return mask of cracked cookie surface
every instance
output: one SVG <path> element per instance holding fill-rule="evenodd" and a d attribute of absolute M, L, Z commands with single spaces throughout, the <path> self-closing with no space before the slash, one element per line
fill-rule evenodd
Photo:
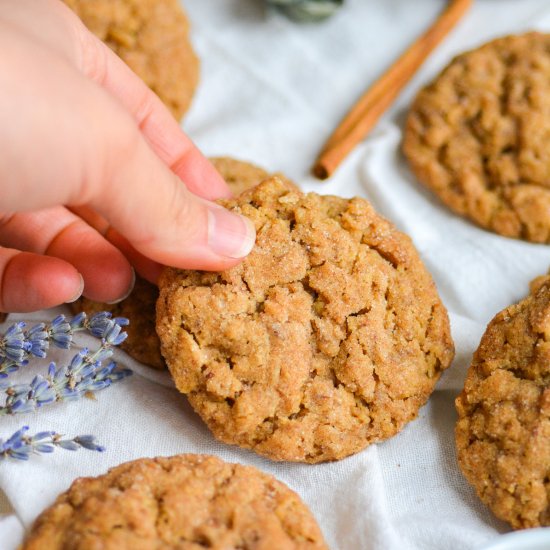
<path fill-rule="evenodd" d="M 199 77 L 199 62 L 189 40 L 189 25 L 178 0 L 63 0 L 81 19 L 86 26 L 100 39 L 104 42 L 159 96 L 175 117 L 179 120 L 190 105 Z"/>
<path fill-rule="evenodd" d="M 548 146 L 550 131 L 550 35 L 535 33 L 504 37 L 488 43 L 479 48 L 456 57 L 430 85 L 421 90 L 413 103 L 407 119 L 403 148 L 412 169 L 419 180 L 437 194 L 446 205 L 459 214 L 468 217 L 482 227 L 506 236 L 542 243 L 550 243 L 550 150 Z"/>
<path fill-rule="evenodd" d="M 163 355 L 179 390 L 188 395 L 190 402 L 219 440 L 240 445 L 277 460 L 318 462 L 342 458 L 395 434 L 416 415 L 420 406 L 424 405 L 443 369 L 448 367 L 454 355 L 447 316 L 433 283 L 409 238 L 373 210 L 368 201 L 299 193 L 274 177 L 223 205 L 252 219 L 258 233 L 255 248 L 242 264 L 225 272 L 215 273 L 166 269 L 160 279 L 160 296 L 157 305 L 157 327 Z"/>
<path fill-rule="evenodd" d="M 475 488 L 480 498 L 499 518 L 508 522 L 516 529 L 550 525 L 550 277 L 536 279 L 529 297 L 499 313 L 489 324 L 468 372 L 464 389 L 455 402 L 459 416 L 456 428 L 456 440 L 459 464 L 466 478 Z"/>
<path fill-rule="evenodd" d="M 130 319 L 130 324 L 127 328 L 128 337 L 120 346 L 125 352 L 138 361 L 158 369 L 166 368 L 160 350 L 160 343 L 155 328 L 155 310 L 158 297 L 158 287 L 137 275 L 134 289 L 128 298 L 116 304 L 98 303 L 84 297 L 69 305 L 74 314 L 84 311 L 90 315 L 103 311 L 109 311 L 115 316 L 124 317 Z M 235 195 L 258 184 L 270 175 L 261 168 L 250 163 L 225 157 L 209 159 Z M 291 181 L 287 180 L 288 185 L 296 187 Z"/>
<path fill-rule="evenodd" d="M 284 550 L 327 550 L 321 532 L 309 510 L 296 494 L 276 479 L 252 467 L 226 463 L 215 457 L 203 455 L 181 455 L 151 459 L 141 459 L 123 464 L 98 477 L 77 479 L 67 491 L 59 496 L 54 504 L 38 517 L 21 550 L 159 550 L 163 549 L 198 550 L 206 548 L 215 550 L 265 548 Z"/>

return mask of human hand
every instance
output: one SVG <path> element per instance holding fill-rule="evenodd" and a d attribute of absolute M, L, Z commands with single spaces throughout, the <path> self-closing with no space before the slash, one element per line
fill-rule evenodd
<path fill-rule="evenodd" d="M 221 177 L 190 141 L 162 103 L 122 61 L 84 27 L 78 18 L 58 0 L 0 0 L 0 97 L 0 171 L 2 178 L 0 197 L 0 311 L 32 311 L 71 301 L 82 293 L 93 300 L 107 302 L 121 298 L 131 290 L 134 273 L 127 256 L 146 278 L 154 281 L 159 274 L 159 263 L 183 268 L 223 270 L 233 266 L 249 253 L 256 237 L 251 222 L 209 201 L 232 195 Z"/>

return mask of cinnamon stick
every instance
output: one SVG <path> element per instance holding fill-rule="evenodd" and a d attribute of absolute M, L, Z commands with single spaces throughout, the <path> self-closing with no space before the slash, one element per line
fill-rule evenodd
<path fill-rule="evenodd" d="M 312 169 L 313 174 L 320 179 L 327 179 L 351 151 L 368 133 L 428 56 L 457 23 L 472 4 L 472 0 L 450 0 L 446 8 L 429 29 L 420 36 L 389 69 L 358 101 L 347 114 L 325 144 Z"/>

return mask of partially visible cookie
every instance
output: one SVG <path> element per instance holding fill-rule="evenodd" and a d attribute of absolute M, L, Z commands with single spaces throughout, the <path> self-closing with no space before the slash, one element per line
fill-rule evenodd
<path fill-rule="evenodd" d="M 550 243 L 550 149 L 547 144 L 550 133 L 550 34 L 532 33 L 500 38 L 456 57 L 430 85 L 420 91 L 411 108 L 406 125 L 403 148 L 413 171 L 420 181 L 435 192 L 448 207 L 485 228 L 505 236 L 541 243 Z"/>
<path fill-rule="evenodd" d="M 155 309 L 158 296 L 158 288 L 138 275 L 134 289 L 130 296 L 118 304 L 108 304 L 95 302 L 84 297 L 71 304 L 71 308 L 74 313 L 84 311 L 90 315 L 102 311 L 110 311 L 114 316 L 127 317 L 130 321 L 130 325 L 127 329 L 128 338 L 119 346 L 132 357 L 140 362 L 159 369 L 165 368 L 165 364 L 160 351 L 160 344 L 155 329 Z M 232 192 L 237 195 L 242 191 L 256 185 L 269 176 L 266 171 L 250 163 L 225 157 L 210 159 L 218 171 L 226 181 Z M 296 188 L 295 184 L 285 179 L 287 185 Z"/>
<path fill-rule="evenodd" d="M 199 78 L 199 63 L 189 40 L 189 25 L 178 0 L 62 0 L 73 9 L 91 31 L 111 48 L 156 93 L 171 111 L 178 121 L 190 105 Z"/>
<path fill-rule="evenodd" d="M 135 285 L 129 297 L 116 304 L 98 303 L 84 297 L 69 305 L 75 314 L 81 311 L 85 311 L 89 315 L 104 311 L 110 311 L 114 316 L 128 318 L 131 324 L 125 329 L 129 336 L 119 347 L 136 360 L 157 369 L 165 369 L 165 364 L 160 351 L 160 345 L 155 328 L 155 309 L 158 296 L 158 287 L 137 275 Z"/>
<path fill-rule="evenodd" d="M 468 372 L 464 389 L 455 402 L 459 416 L 456 428 L 456 440 L 459 464 L 468 481 L 473 485 L 482 501 L 490 507 L 497 517 L 508 522 L 516 529 L 550 525 L 550 278 L 538 279 L 531 294 L 524 300 L 503 310 L 489 324 Z"/>
<path fill-rule="evenodd" d="M 418 409 L 425 403 L 442 371 L 450 365 L 453 353 L 448 317 L 433 283 L 409 238 L 375 212 L 368 201 L 299 193 L 274 177 L 222 205 L 253 220 L 258 234 L 255 247 L 243 263 L 227 271 L 215 273 L 166 269 L 159 282 L 160 295 L 157 307 L 157 328 L 164 357 L 179 390 L 188 395 L 189 401 L 219 440 L 245 447 L 276 460 L 315 462 L 340 459 L 393 435 L 417 415 Z"/>
<path fill-rule="evenodd" d="M 550 281 L 550 275 L 546 274 L 548 275 L 543 275 L 539 276 L 534 279 L 529 283 L 529 287 L 531 294 L 535 294 L 543 285 Z"/>
<path fill-rule="evenodd" d="M 163 548 L 186 550 L 210 549 L 215 550 L 237 549 L 318 550 L 327 549 L 320 530 L 309 510 L 296 494 L 284 484 L 252 467 L 226 463 L 212 456 L 200 455 L 181 455 L 152 459 L 141 459 L 115 467 L 102 477 L 77 479 L 65 493 L 61 494 L 53 505 L 37 518 L 21 550 L 157 550 Z"/>
<path fill-rule="evenodd" d="M 244 191 L 256 185 L 269 177 L 269 173 L 262 168 L 250 163 L 226 157 L 217 157 L 209 159 L 214 166 L 224 179 L 234 195 L 238 195 Z"/>
<path fill-rule="evenodd" d="M 248 162 L 242 161 L 227 157 L 217 157 L 209 159 L 224 179 L 235 196 L 239 195 L 243 192 L 253 187 L 271 175 L 262 168 Z M 296 184 L 278 172 L 275 175 L 291 187 L 298 190 Z"/>

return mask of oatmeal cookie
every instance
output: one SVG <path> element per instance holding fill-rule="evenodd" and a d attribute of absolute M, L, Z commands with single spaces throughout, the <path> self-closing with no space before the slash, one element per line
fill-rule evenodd
<path fill-rule="evenodd" d="M 272 178 L 223 205 L 253 220 L 257 231 L 256 246 L 243 263 L 227 271 L 215 273 L 166 269 L 160 279 L 160 296 L 157 305 L 157 326 L 162 352 L 179 390 L 188 395 L 190 402 L 219 440 L 245 447 L 276 460 L 315 462 L 340 459 L 393 435 L 417 415 L 419 407 L 425 403 L 441 373 L 450 363 L 454 353 L 447 314 L 432 282 L 409 238 L 375 212 L 367 201 L 301 193 L 290 189 L 280 179 Z"/>
<path fill-rule="evenodd" d="M 256 185 L 270 176 L 264 169 L 250 163 L 226 157 L 218 157 L 209 159 L 216 169 L 222 176 L 230 188 L 234 195 L 239 195 L 244 191 Z"/>
<path fill-rule="evenodd" d="M 499 313 L 489 324 L 468 372 L 464 389 L 455 402 L 459 416 L 456 428 L 456 440 L 459 464 L 468 481 L 474 486 L 480 498 L 499 518 L 508 522 L 516 529 L 550 525 L 550 278 L 537 278 L 529 297 Z"/>
<path fill-rule="evenodd" d="M 21 550 L 93 550 L 152 550 L 170 548 L 182 550 L 256 548 L 288 550 L 327 550 L 320 530 L 309 510 L 296 494 L 284 484 L 252 467 L 226 463 L 217 458 L 204 455 L 180 455 L 153 459 L 141 459 L 115 467 L 102 477 L 77 479 L 67 491 L 59 496 L 54 504 L 38 517 Z"/>
<path fill-rule="evenodd" d="M 114 316 L 128 318 L 131 324 L 124 329 L 129 335 L 119 347 L 136 360 L 157 369 L 165 369 L 165 364 L 160 351 L 160 346 L 155 327 L 155 308 L 159 293 L 157 286 L 136 275 L 136 281 L 133 291 L 126 299 L 116 304 L 108 304 L 93 301 L 87 298 L 82 297 L 70 305 L 72 311 L 76 314 L 81 311 L 85 311 L 89 315 L 104 311 L 110 311 Z"/>
<path fill-rule="evenodd" d="M 550 150 L 547 137 L 550 132 L 550 35 L 534 33 L 500 38 L 455 58 L 433 83 L 421 90 L 411 108 L 406 125 L 403 149 L 413 171 L 420 181 L 433 190 L 447 206 L 459 214 L 468 217 L 482 227 L 503 235 L 540 243 L 550 243 Z"/>
<path fill-rule="evenodd" d="M 224 179 L 230 188 L 233 194 L 237 196 L 243 192 L 253 187 L 262 181 L 272 176 L 262 168 L 247 162 L 225 157 L 216 157 L 209 159 Z M 297 190 L 299 189 L 296 184 L 280 173 L 274 174 L 291 187 Z"/>
<path fill-rule="evenodd" d="M 550 275 L 546 274 L 547 275 L 542 275 L 537 277 L 530 282 L 529 285 L 529 289 L 531 294 L 536 294 L 541 287 L 545 284 L 550 281 Z"/>
<path fill-rule="evenodd" d="M 83 297 L 71 304 L 71 309 L 75 314 L 84 311 L 90 315 L 103 311 L 109 311 L 115 316 L 127 317 L 131 323 L 127 328 L 128 338 L 119 346 L 136 360 L 140 362 L 159 369 L 165 368 L 165 364 L 160 351 L 160 344 L 155 329 L 155 307 L 158 296 L 158 287 L 137 275 L 135 287 L 129 297 L 117 304 L 98 303 Z M 256 185 L 270 176 L 266 171 L 250 163 L 224 157 L 210 159 L 215 167 L 225 180 L 233 193 L 237 195 L 244 190 Z M 296 187 L 291 181 L 285 180 L 289 186 Z"/>
<path fill-rule="evenodd" d="M 159 96 L 175 117 L 179 120 L 190 105 L 199 78 L 199 63 L 189 40 L 189 24 L 177 0 L 62 0 L 73 9 L 91 31 L 104 42 Z"/>

